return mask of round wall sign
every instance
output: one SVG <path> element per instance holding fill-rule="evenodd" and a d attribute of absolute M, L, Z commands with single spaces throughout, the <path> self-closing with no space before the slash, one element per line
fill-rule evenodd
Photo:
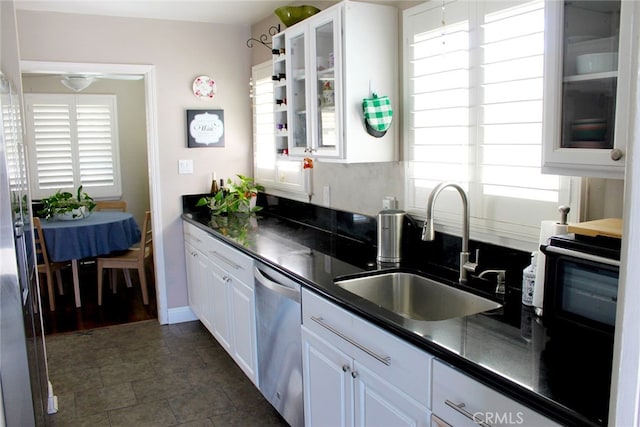
<path fill-rule="evenodd" d="M 197 98 L 204 99 L 211 99 L 215 96 L 216 90 L 216 84 L 214 80 L 208 76 L 204 75 L 196 77 L 194 81 L 192 87 L 193 93 Z"/>

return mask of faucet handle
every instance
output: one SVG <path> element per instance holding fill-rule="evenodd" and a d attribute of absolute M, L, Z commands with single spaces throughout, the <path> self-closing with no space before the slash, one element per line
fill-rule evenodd
<path fill-rule="evenodd" d="M 505 278 L 506 274 L 506 270 L 486 270 L 481 272 L 478 277 L 481 278 L 486 275 L 491 273 L 496 274 L 496 286 L 495 293 L 499 295 L 504 295 L 506 290 L 505 285 L 506 280 Z"/>
<path fill-rule="evenodd" d="M 477 264 L 479 264 L 479 258 L 480 250 L 478 247 L 475 251 L 475 261 L 473 261 Z"/>

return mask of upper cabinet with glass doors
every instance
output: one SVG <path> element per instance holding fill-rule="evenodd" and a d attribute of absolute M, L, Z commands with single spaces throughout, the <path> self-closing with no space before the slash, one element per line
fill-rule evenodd
<path fill-rule="evenodd" d="M 293 158 L 308 157 L 344 162 L 375 162 L 396 160 L 398 147 L 397 140 L 399 121 L 395 122 L 383 137 L 377 138 L 368 134 L 363 121 L 362 103 L 374 90 L 380 96 L 389 96 L 394 110 L 398 105 L 397 9 L 393 7 L 358 2 L 344 1 L 325 10 L 285 30 L 286 48 L 286 66 L 288 142 L 288 155 Z"/>
<path fill-rule="evenodd" d="M 625 157 L 629 134 L 629 115 L 631 79 L 638 34 L 636 29 L 632 28 L 633 16 L 637 14 L 637 6 L 631 1 L 595 1 L 591 0 L 569 1 L 550 0 L 545 3 L 546 25 L 545 70 L 545 122 L 543 153 L 543 172 L 563 175 L 623 178 L 624 174 Z"/>

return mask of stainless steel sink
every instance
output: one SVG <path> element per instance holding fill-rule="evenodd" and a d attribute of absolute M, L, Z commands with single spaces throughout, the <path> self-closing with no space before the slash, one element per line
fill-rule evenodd
<path fill-rule="evenodd" d="M 335 280 L 336 285 L 373 303 L 385 309 L 411 320 L 434 321 L 443 320 L 470 315 L 500 308 L 502 305 L 493 301 L 416 274 L 405 272 L 383 272 L 356 278 Z"/>

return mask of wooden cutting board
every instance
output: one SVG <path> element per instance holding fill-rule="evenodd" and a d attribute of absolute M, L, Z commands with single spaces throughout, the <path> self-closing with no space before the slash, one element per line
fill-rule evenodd
<path fill-rule="evenodd" d="M 595 220 L 568 225 L 568 232 L 592 237 L 601 236 L 620 238 L 622 237 L 622 219 L 618 218 L 607 218 L 605 219 Z"/>

